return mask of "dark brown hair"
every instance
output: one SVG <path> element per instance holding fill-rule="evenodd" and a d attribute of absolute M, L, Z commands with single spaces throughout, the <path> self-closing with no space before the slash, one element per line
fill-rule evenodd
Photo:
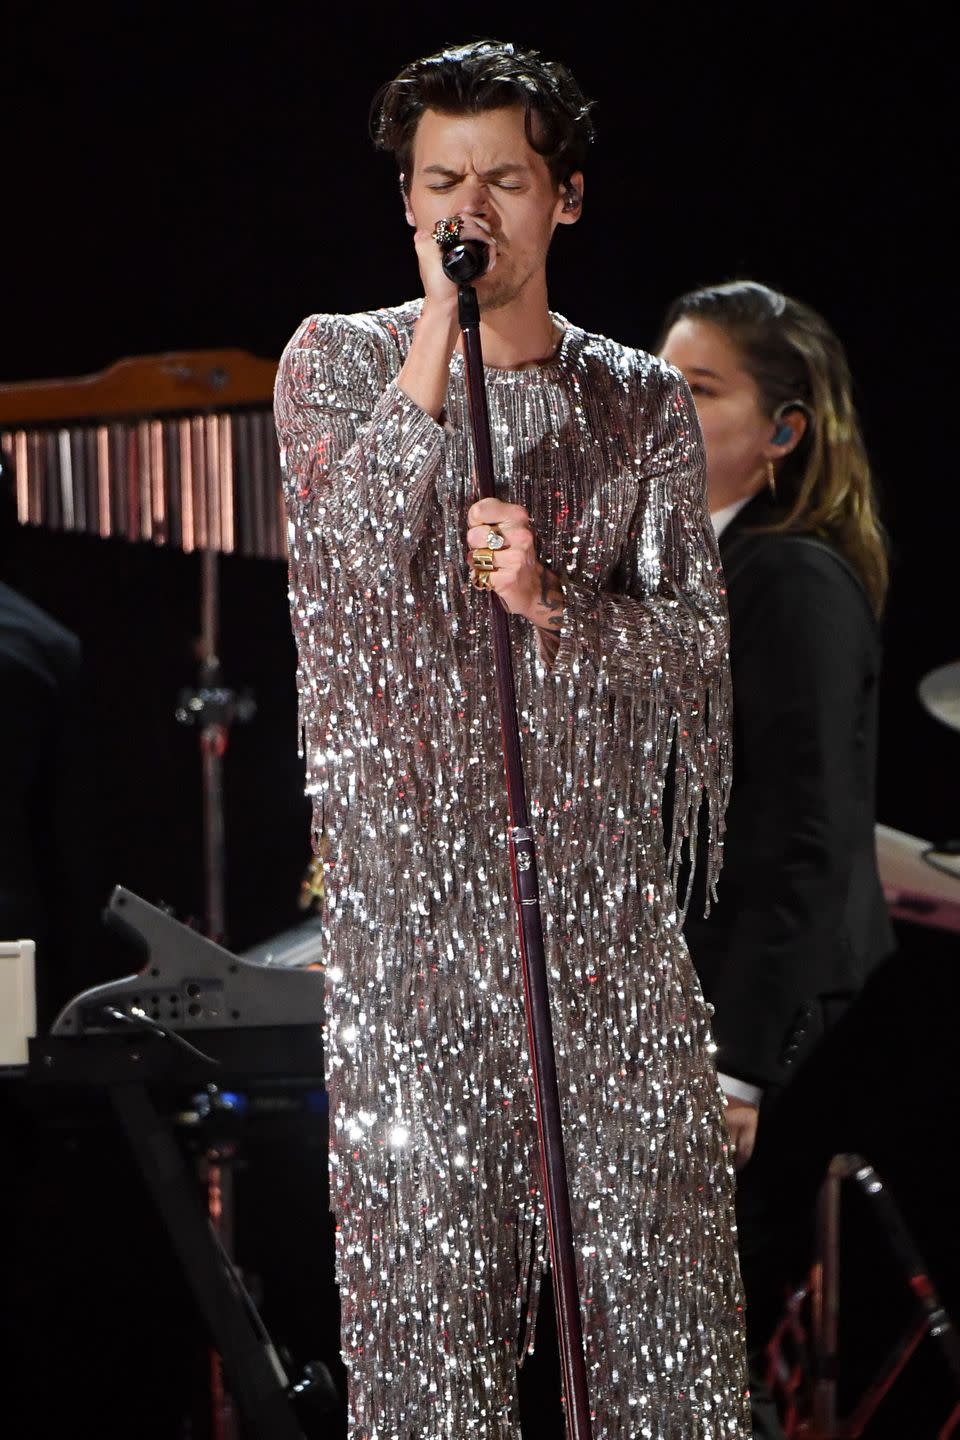
<path fill-rule="evenodd" d="M 523 106 L 528 143 L 545 159 L 555 184 L 566 186 L 573 172 L 581 170 L 594 132 L 590 113 L 591 106 L 568 70 L 561 64 L 545 61 L 536 50 L 521 50 L 509 43 L 483 39 L 411 62 L 378 92 L 371 108 L 371 133 L 377 147 L 394 153 L 405 185 L 409 185 L 414 136 L 422 114 L 428 108 L 444 114 L 472 114 L 508 106 Z"/>
<path fill-rule="evenodd" d="M 772 529 L 810 531 L 831 540 L 860 576 L 877 616 L 882 612 L 888 581 L 887 553 L 869 463 L 853 399 L 851 374 L 843 346 L 824 318 L 807 305 L 753 281 L 741 280 L 691 291 L 672 303 L 665 318 L 661 345 L 671 327 L 685 315 L 705 320 L 722 330 L 739 351 L 743 365 L 758 387 L 760 402 L 772 420 L 799 408 L 807 417 L 807 427 L 797 446 L 777 464 L 776 492 L 787 508 L 786 516 Z"/>

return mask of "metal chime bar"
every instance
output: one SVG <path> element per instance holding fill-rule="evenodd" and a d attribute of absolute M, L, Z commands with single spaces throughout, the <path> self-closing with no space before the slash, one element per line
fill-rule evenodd
<path fill-rule="evenodd" d="M 154 419 L 42 430 L 19 429 L 0 432 L 0 447 L 16 478 L 17 514 L 22 524 L 192 549 L 209 548 L 222 552 L 283 558 L 286 552 L 277 444 L 270 415 L 233 412 L 158 421 Z"/>
<path fill-rule="evenodd" d="M 286 538 L 277 442 L 270 408 L 275 365 L 240 352 L 196 352 L 123 361 L 101 375 L 73 381 L 0 386 L 0 450 L 14 474 L 18 517 L 22 524 L 168 546 L 284 559 Z"/>

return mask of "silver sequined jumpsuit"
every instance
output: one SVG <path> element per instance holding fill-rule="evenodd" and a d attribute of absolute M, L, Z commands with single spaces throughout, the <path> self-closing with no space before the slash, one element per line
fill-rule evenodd
<path fill-rule="evenodd" d="M 454 355 L 443 424 L 419 409 L 393 382 L 408 349 L 420 303 L 365 314 L 308 318 L 287 345 L 275 392 L 290 525 L 291 600 L 307 778 L 326 861 L 327 1039 L 333 1197 L 353 1440 L 505 1440 L 516 1435 L 516 1360 L 531 1343 L 545 1238 L 505 824 L 504 780 L 486 597 L 467 584 L 465 513 L 473 498 L 463 361 Z M 714 867 L 729 775 L 726 619 L 717 552 L 706 514 L 700 433 L 683 380 L 657 360 L 556 319 L 566 328 L 556 358 L 533 368 L 485 372 L 500 496 L 529 508 L 541 559 L 564 578 L 566 606 L 556 663 L 545 668 L 532 626 L 510 621 L 529 803 L 538 838 L 541 889 L 596 1440 L 725 1440 L 749 1435 L 729 1162 L 706 1011 L 681 938 L 674 876 L 681 835 L 708 797 Z M 673 845 L 664 841 L 663 801 L 670 773 Z"/>

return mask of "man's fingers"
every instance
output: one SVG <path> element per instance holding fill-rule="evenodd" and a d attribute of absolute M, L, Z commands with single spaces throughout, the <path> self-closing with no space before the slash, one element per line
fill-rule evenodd
<path fill-rule="evenodd" d="M 498 576 L 503 583 L 510 584 L 517 580 L 523 569 L 523 561 L 519 552 L 503 550 L 493 556 L 492 568 L 487 573 Z"/>
<path fill-rule="evenodd" d="M 533 534 L 527 526 L 503 523 L 497 527 L 503 538 L 505 545 L 492 547 L 496 553 L 501 553 L 508 548 L 524 550 L 531 548 L 534 542 Z M 489 524 L 473 526 L 467 531 L 467 544 L 471 550 L 487 548 L 491 528 Z"/>
<path fill-rule="evenodd" d="M 467 522 L 469 527 L 494 525 L 507 526 L 530 525 L 530 516 L 523 506 L 511 504 L 492 498 L 486 498 L 473 503 L 467 513 Z"/>

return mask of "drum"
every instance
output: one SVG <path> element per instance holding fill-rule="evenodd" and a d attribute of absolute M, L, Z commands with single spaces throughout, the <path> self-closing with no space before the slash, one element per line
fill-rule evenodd
<path fill-rule="evenodd" d="M 878 869 L 891 917 L 933 927 L 960 932 L 960 846 L 936 846 L 921 838 L 878 824 L 875 828 Z"/>

